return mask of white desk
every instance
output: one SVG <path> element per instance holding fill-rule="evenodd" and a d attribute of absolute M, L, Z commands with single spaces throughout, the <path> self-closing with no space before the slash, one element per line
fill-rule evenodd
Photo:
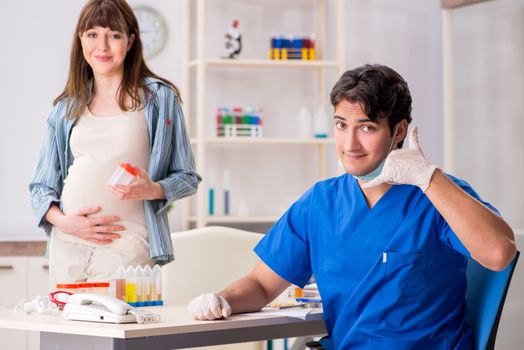
<path fill-rule="evenodd" d="M 40 331 L 41 350 L 73 349 L 78 350 L 92 349 L 101 350 L 175 349 L 202 346 L 215 345 L 310 335 L 322 335 L 326 333 L 321 310 L 314 310 L 305 321 L 297 318 L 274 316 L 267 316 L 263 317 L 234 315 L 227 320 L 211 321 L 195 321 L 189 316 L 186 306 L 175 306 L 169 305 L 162 307 L 152 307 L 148 309 L 161 315 L 161 323 L 139 325 L 135 324 L 111 324 L 64 320 L 60 314 L 54 315 L 22 315 L 16 316 L 0 315 L 0 328 Z"/>

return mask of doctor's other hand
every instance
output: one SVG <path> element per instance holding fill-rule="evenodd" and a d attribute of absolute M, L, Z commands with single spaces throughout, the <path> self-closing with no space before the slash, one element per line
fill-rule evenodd
<path fill-rule="evenodd" d="M 427 190 L 432 176 L 437 166 L 428 161 L 425 157 L 420 147 L 418 139 L 418 131 L 417 127 L 413 127 L 409 132 L 408 139 L 409 144 L 407 149 L 401 149 L 390 152 L 385 161 L 384 166 L 380 175 L 374 179 L 366 183 L 362 186 L 364 189 L 373 187 L 383 183 L 396 184 L 406 184 L 418 186 L 424 192 Z"/>
<path fill-rule="evenodd" d="M 188 307 L 189 312 L 191 316 L 195 319 L 200 320 L 212 320 L 229 317 L 232 313 L 232 310 L 228 302 L 222 297 L 216 294 L 212 293 L 205 293 L 207 294 L 202 294 L 191 301 Z"/>
<path fill-rule="evenodd" d="M 125 227 L 118 225 L 113 225 L 111 224 L 121 220 L 116 216 L 103 216 L 92 218 L 94 217 L 87 217 L 100 211 L 100 207 L 95 206 L 93 207 L 83 207 L 72 212 L 61 216 L 56 225 L 62 232 L 67 233 L 82 239 L 101 244 L 107 244 L 112 243 L 114 239 L 118 239 L 122 236 L 115 231 L 125 231 Z"/>
<path fill-rule="evenodd" d="M 138 172 L 137 178 L 129 185 L 117 184 L 113 186 L 109 185 L 110 191 L 121 200 L 147 200 L 164 199 L 165 197 L 162 186 L 158 183 L 151 180 L 147 172 L 139 166 L 132 165 Z"/>

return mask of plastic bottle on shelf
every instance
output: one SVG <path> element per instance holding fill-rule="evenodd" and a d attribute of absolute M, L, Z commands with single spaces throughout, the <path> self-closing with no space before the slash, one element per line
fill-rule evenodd
<path fill-rule="evenodd" d="M 224 196 L 223 201 L 224 199 L 223 206 L 224 216 L 230 215 L 230 198 L 231 178 L 231 174 L 229 169 L 224 169 L 223 172 L 223 176 L 222 183 Z"/>
<path fill-rule="evenodd" d="M 315 113 L 314 118 L 314 134 L 315 138 L 326 138 L 328 137 L 329 127 L 329 122 L 328 115 L 325 109 L 322 105 L 319 105 Z"/>
<path fill-rule="evenodd" d="M 299 138 L 310 138 L 312 135 L 312 124 L 311 115 L 307 109 L 303 106 L 300 110 L 297 116 L 298 134 Z"/>

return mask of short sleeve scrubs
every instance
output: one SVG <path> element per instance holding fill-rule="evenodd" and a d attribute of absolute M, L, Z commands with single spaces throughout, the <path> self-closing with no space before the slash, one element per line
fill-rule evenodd
<path fill-rule="evenodd" d="M 350 175 L 346 174 L 316 184 L 306 193 L 284 214 L 255 248 L 255 252 L 272 270 L 291 283 L 302 286 L 314 275 L 322 297 L 326 327 L 336 349 L 470 349 L 472 340 L 465 316 L 465 274 L 468 252 L 442 217 L 418 187 L 407 185 L 393 185 L 370 210 L 357 181 Z M 475 198 L 480 199 L 467 183 L 450 176 L 452 180 Z"/>

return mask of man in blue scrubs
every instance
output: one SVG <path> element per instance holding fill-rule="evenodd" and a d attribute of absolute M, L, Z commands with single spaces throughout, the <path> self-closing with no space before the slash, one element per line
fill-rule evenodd
<path fill-rule="evenodd" d="M 195 319 L 218 319 L 236 313 L 259 310 L 292 284 L 304 286 L 314 273 L 322 298 L 326 326 L 335 349 L 471 349 L 472 340 L 465 313 L 465 279 L 466 257 L 470 256 L 489 269 L 502 271 L 512 259 L 516 251 L 513 232 L 492 206 L 482 200 L 466 182 L 445 174 L 425 158 L 419 146 L 416 128 L 408 129 L 411 118 L 411 97 L 407 84 L 400 75 L 388 67 L 377 65 L 366 65 L 344 73 L 331 92 L 331 100 L 335 110 L 333 121 L 337 153 L 346 174 L 317 183 L 292 205 L 254 249 L 263 262 L 248 275 L 217 294 L 203 294 L 191 302 L 189 309 Z M 400 150 L 407 135 L 408 147 Z"/>

